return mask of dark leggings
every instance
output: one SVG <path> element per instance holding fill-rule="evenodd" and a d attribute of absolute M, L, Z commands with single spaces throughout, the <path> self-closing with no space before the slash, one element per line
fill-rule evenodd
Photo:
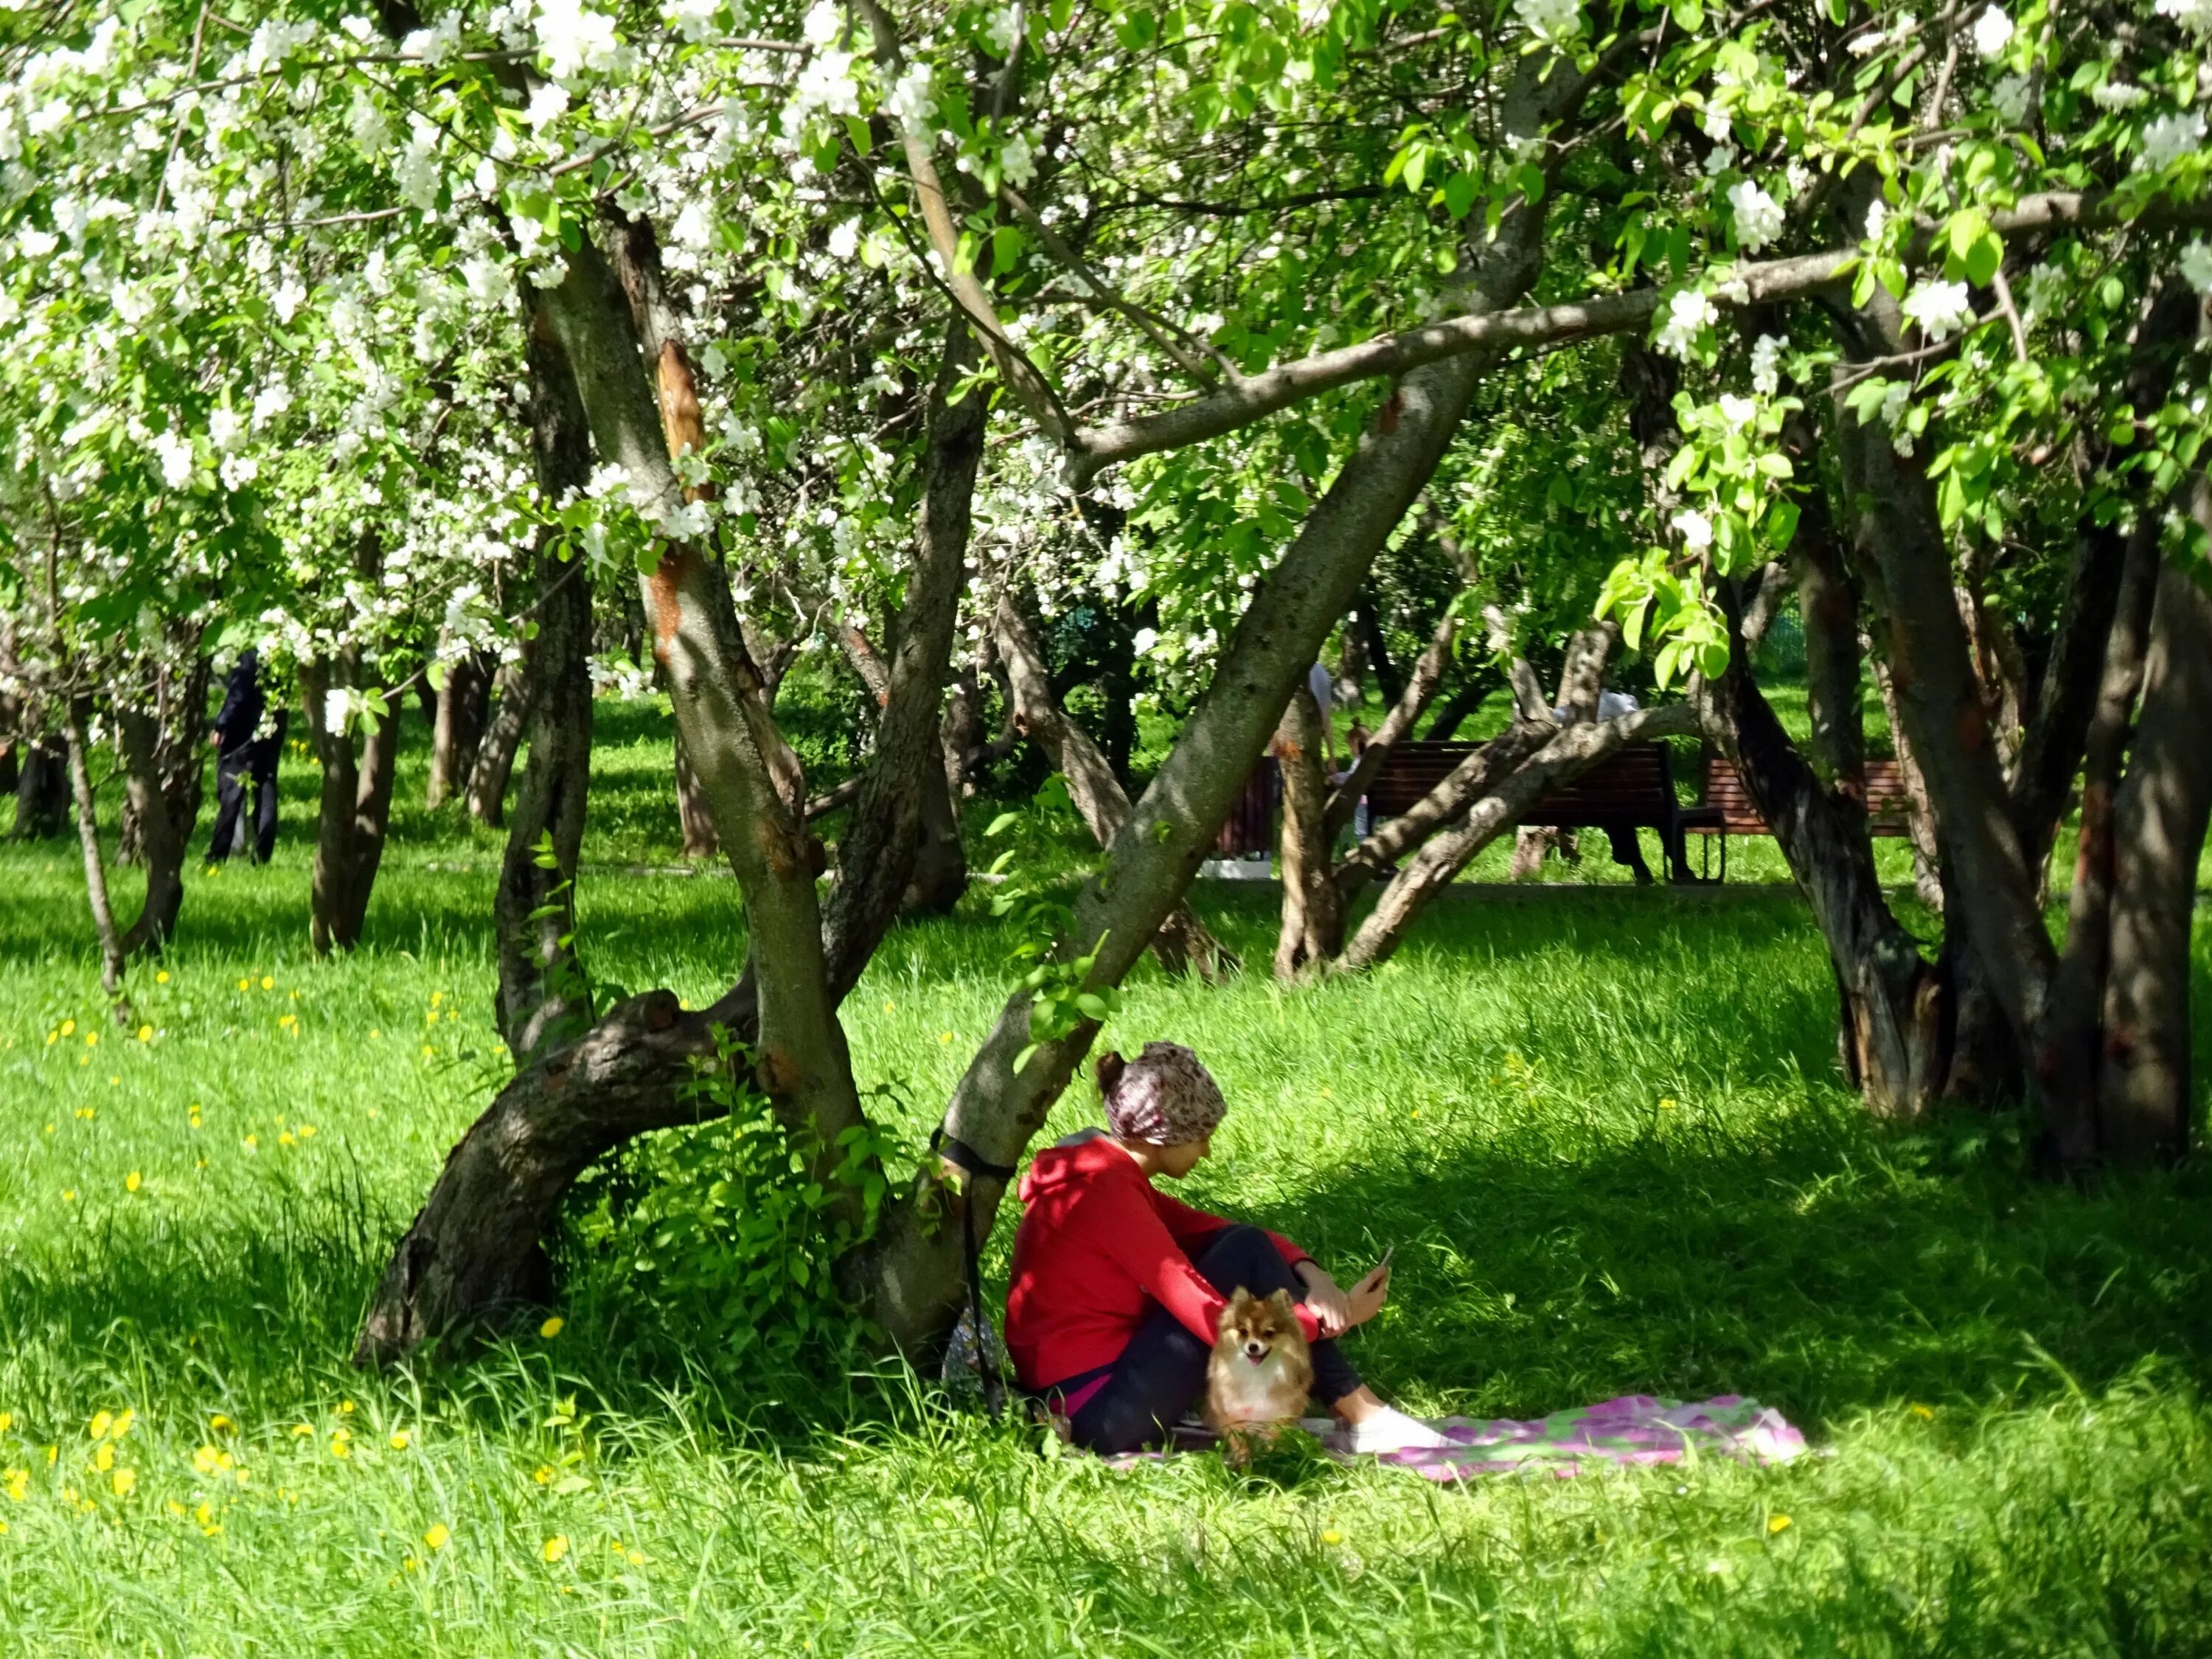
<path fill-rule="evenodd" d="M 1166 1308 L 1157 1308 L 1139 1328 L 1113 1365 L 1106 1382 L 1071 1418 L 1073 1443 L 1097 1452 L 1128 1451 L 1165 1435 L 1176 1420 L 1194 1407 L 1205 1388 L 1212 1343 L 1195 1337 Z M 1303 1302 L 1305 1287 L 1263 1231 L 1238 1224 L 1223 1230 L 1192 1262 L 1197 1272 L 1225 1297 L 1240 1287 L 1261 1296 L 1281 1288 Z M 1322 1339 L 1310 1345 L 1315 1394 L 1331 1404 L 1360 1388 L 1363 1382 L 1334 1340 Z"/>

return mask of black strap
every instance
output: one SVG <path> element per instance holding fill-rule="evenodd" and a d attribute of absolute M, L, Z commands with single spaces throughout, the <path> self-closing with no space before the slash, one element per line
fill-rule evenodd
<path fill-rule="evenodd" d="M 978 1245 L 975 1232 L 972 1197 L 964 1192 L 961 1196 L 963 1261 L 969 1310 L 979 1348 L 978 1364 L 987 1410 L 994 1423 L 1003 1415 L 1006 1398 L 1005 1380 L 993 1351 L 996 1335 L 983 1306 Z M 1011 1182 L 1017 1168 L 991 1164 L 964 1142 L 945 1133 L 941 1123 L 931 1134 L 931 1150 L 970 1175 Z"/>

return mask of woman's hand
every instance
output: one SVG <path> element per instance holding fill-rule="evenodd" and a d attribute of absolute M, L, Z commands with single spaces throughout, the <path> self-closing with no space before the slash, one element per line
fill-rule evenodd
<path fill-rule="evenodd" d="M 1376 1315 L 1387 1300 L 1390 1273 L 1389 1264 L 1385 1262 L 1356 1284 L 1348 1294 L 1351 1326 L 1364 1324 Z"/>
<path fill-rule="evenodd" d="M 1323 1338 L 1337 1337 L 1361 1321 L 1354 1314 L 1354 1302 L 1320 1265 L 1308 1259 L 1297 1264 L 1296 1271 L 1306 1287 L 1305 1304 L 1314 1314 Z"/>

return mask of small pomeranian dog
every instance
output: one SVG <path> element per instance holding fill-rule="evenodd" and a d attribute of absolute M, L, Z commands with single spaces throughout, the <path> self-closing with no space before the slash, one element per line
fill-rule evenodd
<path fill-rule="evenodd" d="M 1308 1346 L 1286 1290 L 1258 1298 L 1240 1287 L 1224 1310 L 1209 1364 L 1206 1420 L 1223 1436 L 1227 1459 L 1238 1466 L 1249 1461 L 1252 1441 L 1271 1442 L 1284 1424 L 1299 1417 L 1307 1401 L 1314 1376 Z"/>

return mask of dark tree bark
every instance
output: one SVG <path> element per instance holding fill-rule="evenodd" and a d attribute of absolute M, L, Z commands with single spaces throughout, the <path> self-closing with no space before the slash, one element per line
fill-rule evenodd
<path fill-rule="evenodd" d="M 526 645 L 524 661 L 503 665 L 496 675 L 495 700 L 465 786 L 470 816 L 487 828 L 500 828 L 504 817 L 506 797 L 520 743 L 534 712 L 537 688 L 528 657 L 534 647 Z"/>
<path fill-rule="evenodd" d="M 429 810 L 435 811 L 464 788 L 471 772 L 484 734 L 489 686 L 489 668 L 479 653 L 461 653 L 448 664 L 436 707 L 426 803 Z"/>
<path fill-rule="evenodd" d="M 588 665 L 592 618 L 588 572 L 579 563 L 559 564 L 542 543 L 537 552 L 537 634 L 531 645 L 533 685 L 529 760 L 518 795 L 495 901 L 501 1030 L 520 1071 L 576 1039 L 592 1023 L 592 1000 L 574 946 L 575 884 L 588 793 L 593 714 Z M 574 376 L 541 303 L 532 299 L 532 324 L 528 340 L 532 452 L 540 496 L 551 502 L 588 483 L 591 472 L 590 433 Z"/>
<path fill-rule="evenodd" d="M 303 664 L 300 674 L 323 773 L 311 891 L 311 945 L 319 957 L 358 944 L 381 856 L 392 795 L 398 738 L 398 709 L 362 732 L 357 747 L 352 733 L 327 726 L 325 701 L 330 690 L 357 684 L 358 664 L 349 651 L 334 665 Z"/>
<path fill-rule="evenodd" d="M 673 735 L 675 793 L 678 813 L 682 858 L 700 862 L 716 857 L 720 848 L 711 808 L 703 786 L 690 763 L 679 724 Z"/>
<path fill-rule="evenodd" d="M 1279 725 L 1273 744 L 1283 780 L 1284 807 L 1280 848 L 1283 895 L 1282 915 L 1273 965 L 1278 980 L 1293 981 L 1303 968 L 1323 966 L 1342 935 L 1341 899 L 1330 878 L 1326 783 L 1322 758 L 1322 714 L 1306 686 L 1292 692 Z"/>
<path fill-rule="evenodd" d="M 16 811 L 10 837 L 21 841 L 53 839 L 60 835 L 68 814 L 70 797 L 68 750 L 66 740 L 47 732 L 25 738 L 21 743 L 21 763 L 15 792 Z"/>
<path fill-rule="evenodd" d="M 1371 581 L 1362 586 L 1353 615 L 1354 625 L 1370 670 L 1374 673 L 1385 701 L 1395 706 L 1403 696 L 1407 681 L 1392 659 L 1376 596 Z"/>
<path fill-rule="evenodd" d="M 1132 809 L 1109 763 L 1079 725 L 1054 699 L 1043 657 L 1025 614 L 1011 592 L 1002 592 L 994 610 L 994 629 L 1017 729 L 1038 745 L 1067 783 L 1076 809 L 1102 848 L 1111 848 Z M 1173 976 L 1194 971 L 1210 984 L 1240 965 L 1184 902 L 1178 902 L 1155 933 L 1152 948 L 1163 968 Z"/>
<path fill-rule="evenodd" d="M 825 917 L 830 982 L 841 991 L 854 982 L 904 902 L 945 909 L 965 886 L 965 862 L 942 774 L 941 714 L 960 596 L 965 586 L 973 497 L 988 418 L 986 399 L 977 392 L 951 401 L 981 355 L 967 321 L 957 315 L 948 319 L 928 409 L 921 520 L 896 639 L 886 667 L 875 746 L 839 848 L 839 871 Z M 929 857 L 918 861 L 927 828 Z"/>
<path fill-rule="evenodd" d="M 2205 725 L 2212 703 L 2212 597 L 2195 574 L 2168 564 L 2160 571 L 2135 744 L 2115 808 L 2118 864 L 2111 908 L 2110 958 L 2104 997 L 2104 1060 L 2097 1098 L 2100 1148 L 2106 1157 L 2123 1164 L 2177 1158 L 2187 1149 L 2192 1099 L 2190 946 L 2197 870 L 2212 811 L 2212 745 Z M 2212 530 L 2212 489 L 2198 477 L 2192 507 L 2200 526 Z"/>
<path fill-rule="evenodd" d="M 1451 661 L 1457 621 L 1448 609 L 1434 630 L 1431 641 L 1394 696 L 1392 709 L 1327 801 L 1325 835 L 1330 846 L 1353 817 L 1358 803 L 1398 743 L 1405 739 L 1436 692 Z M 1339 943 L 1330 942 L 1328 953 L 1334 955 Z"/>
<path fill-rule="evenodd" d="M 146 872 L 146 892 L 141 914 L 118 942 L 125 957 L 161 951 L 173 935 L 184 896 L 183 868 L 192 824 L 182 813 L 181 788 L 172 793 L 162 769 L 165 732 L 159 716 L 143 708 L 118 709 L 117 726 L 128 807 L 137 826 L 139 859 Z M 190 791 L 196 809 L 198 789 Z"/>
<path fill-rule="evenodd" d="M 203 801 L 207 695 L 212 671 L 211 660 L 198 652 L 199 629 L 194 626 L 179 643 L 190 666 L 179 675 L 163 660 L 154 666 L 152 715 L 155 728 L 150 756 L 143 761 L 164 805 L 169 826 L 160 833 L 178 842 L 181 858 L 191 840 Z M 144 861 L 139 791 L 127 791 L 122 818 L 118 862 L 136 864 Z M 131 763 L 128 753 L 123 755 L 126 770 Z"/>

